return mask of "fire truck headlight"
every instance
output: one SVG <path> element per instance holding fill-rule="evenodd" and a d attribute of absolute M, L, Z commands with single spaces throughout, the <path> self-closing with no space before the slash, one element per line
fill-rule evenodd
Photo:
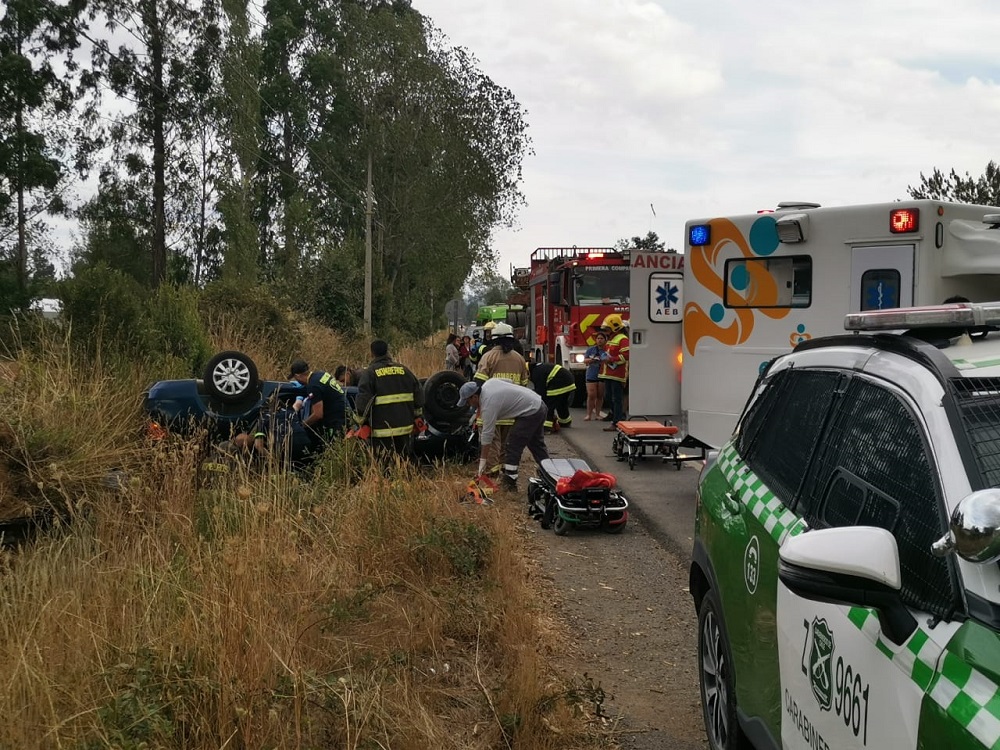
<path fill-rule="evenodd" d="M 584 354 L 580 353 L 574 355 L 574 362 L 578 364 L 582 364 L 583 363 L 585 358 Z"/>

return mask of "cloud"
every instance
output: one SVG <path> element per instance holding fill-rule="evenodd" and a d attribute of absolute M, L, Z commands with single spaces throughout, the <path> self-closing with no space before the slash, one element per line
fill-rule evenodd
<path fill-rule="evenodd" d="M 956 0 L 947 6 L 925 0 L 819 3 L 664 0 L 414 0 L 414 6 L 439 26 L 453 44 L 469 48 L 492 80 L 511 89 L 526 109 L 536 155 L 525 162 L 523 189 L 529 204 L 519 217 L 520 231 L 499 231 L 494 238 L 502 269 L 525 261 L 532 248 L 544 245 L 602 245 L 653 229 L 671 245 L 679 245 L 687 218 L 752 212 L 784 200 L 811 200 L 827 205 L 896 200 L 935 167 L 979 174 L 991 158 L 1000 101 L 1000 69 L 994 51 L 993 30 L 1000 26 L 1000 7 L 990 0 Z"/>

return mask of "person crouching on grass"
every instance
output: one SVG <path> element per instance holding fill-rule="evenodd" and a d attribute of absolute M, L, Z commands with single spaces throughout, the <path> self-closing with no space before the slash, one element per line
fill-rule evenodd
<path fill-rule="evenodd" d="M 549 457 L 544 438 L 544 424 L 548 410 L 540 396 L 530 389 L 500 378 L 492 378 L 484 382 L 473 381 L 463 384 L 459 392 L 458 408 L 470 405 L 479 410 L 482 423 L 480 438 L 481 450 L 477 476 L 484 476 L 498 420 L 513 420 L 506 443 L 501 474 L 501 488 L 516 491 L 521 457 L 526 446 L 537 463 Z"/>

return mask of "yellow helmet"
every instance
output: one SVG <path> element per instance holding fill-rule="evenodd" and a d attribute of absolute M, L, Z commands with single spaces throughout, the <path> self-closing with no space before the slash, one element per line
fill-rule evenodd
<path fill-rule="evenodd" d="M 604 320 L 601 325 L 601 328 L 610 330 L 613 333 L 618 333 L 623 327 L 623 321 L 621 315 L 617 314 L 609 314 Z"/>
<path fill-rule="evenodd" d="M 489 321 L 483 326 L 484 330 L 492 331 L 496 326 L 495 322 L 491 320 L 492 321 Z"/>

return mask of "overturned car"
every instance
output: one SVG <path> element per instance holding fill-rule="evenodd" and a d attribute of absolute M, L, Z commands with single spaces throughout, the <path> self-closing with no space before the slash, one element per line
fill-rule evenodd
<path fill-rule="evenodd" d="M 213 442 L 228 440 L 237 433 L 251 430 L 260 417 L 262 408 L 272 403 L 289 403 L 306 393 L 305 387 L 294 381 L 261 380 L 253 359 L 239 351 L 223 351 L 209 359 L 201 378 L 158 381 L 149 386 L 143 394 L 144 410 L 147 416 L 149 435 L 161 438 L 170 432 L 187 435 L 203 430 Z M 455 371 L 440 371 L 423 381 L 425 401 L 424 416 L 427 428 L 413 440 L 415 458 L 425 461 L 443 459 L 467 461 L 478 455 L 477 437 L 469 423 L 470 412 L 457 406 L 459 388 L 466 380 Z M 357 390 L 356 386 L 347 386 L 348 409 L 352 409 Z"/>

